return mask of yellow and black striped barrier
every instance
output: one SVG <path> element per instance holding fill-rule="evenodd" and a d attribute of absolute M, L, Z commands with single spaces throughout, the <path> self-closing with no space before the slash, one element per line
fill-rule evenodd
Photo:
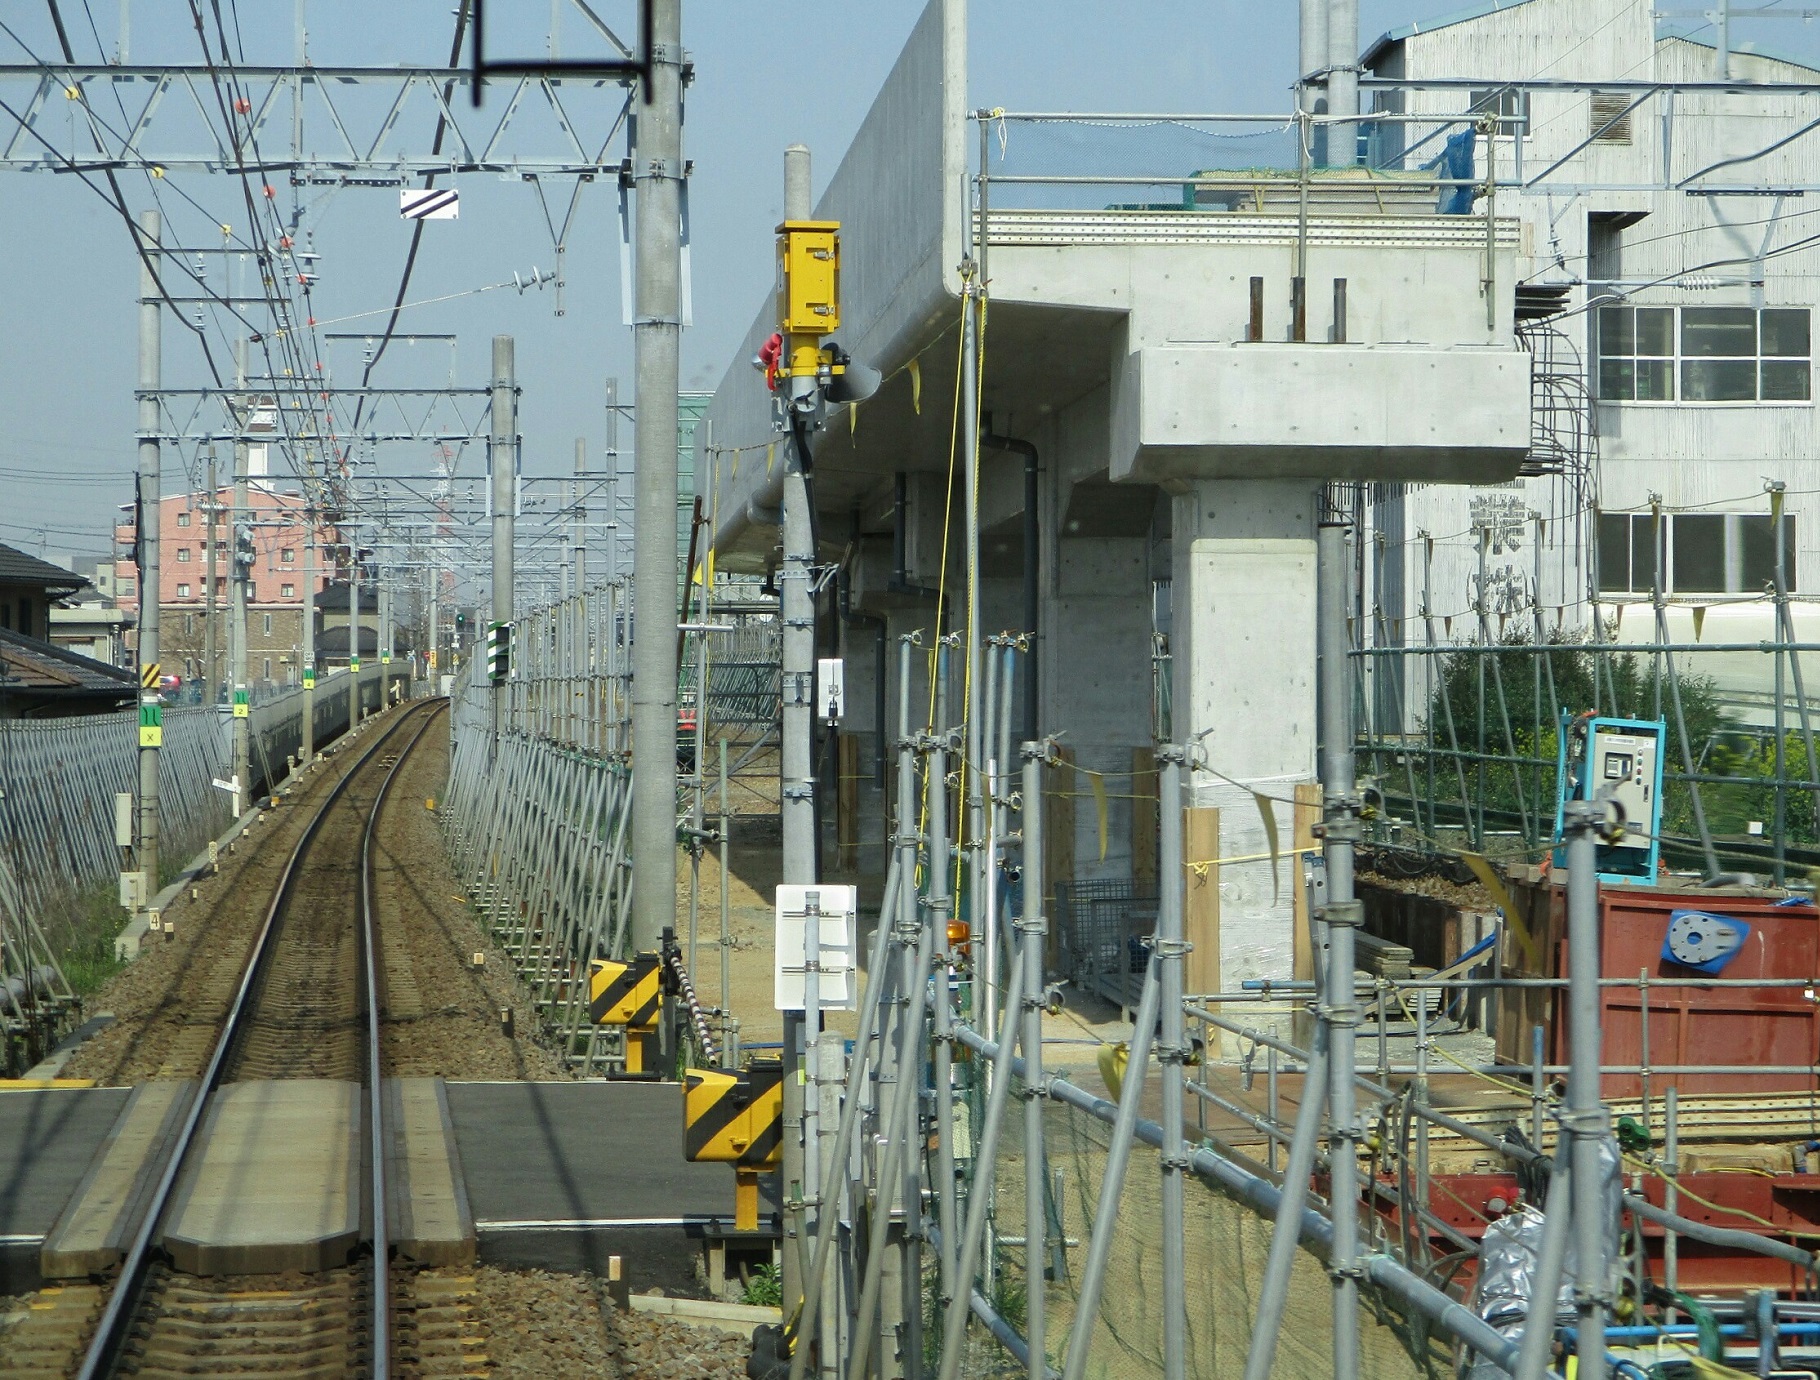
<path fill-rule="evenodd" d="M 662 979 L 660 955 L 653 953 L 639 953 L 627 961 L 593 960 L 590 964 L 589 1010 L 593 1023 L 623 1026 L 626 1031 L 626 1074 L 633 1077 L 657 1073 L 658 1056 L 657 1039 L 661 1011 Z"/>
<path fill-rule="evenodd" d="M 777 1167 L 781 1160 L 783 1128 L 782 1063 L 776 1059 L 754 1060 L 738 1072 L 690 1069 L 684 1075 L 685 1119 L 685 1157 L 690 1161 L 732 1163 L 736 1172 L 735 1230 L 758 1230 L 759 1174 Z"/>

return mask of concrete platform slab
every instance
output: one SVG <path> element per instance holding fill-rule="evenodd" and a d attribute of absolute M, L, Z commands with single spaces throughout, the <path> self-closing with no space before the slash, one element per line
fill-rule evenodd
<path fill-rule="evenodd" d="M 406 1258 L 430 1266 L 466 1266 L 476 1261 L 476 1233 L 451 1122 L 443 1079 L 411 1078 L 386 1081 L 388 1149 L 387 1180 L 389 1227 L 393 1247 Z"/>
<path fill-rule="evenodd" d="M 734 1207 L 734 1174 L 728 1165 L 690 1163 L 683 1158 L 683 1099 L 679 1084 L 651 1082 L 449 1083 L 445 1089 L 482 1260 L 503 1265 L 606 1272 L 610 1256 L 619 1255 L 632 1291 L 690 1280 L 705 1238 L 730 1239 Z M 759 1246 L 775 1237 L 777 1200 L 774 1174 L 765 1179 Z"/>
<path fill-rule="evenodd" d="M 95 1155 L 130 1098 L 130 1088 L 81 1089 L 45 1088 L 0 1090 L 0 1294 L 23 1293 L 40 1286 L 39 1257 L 42 1243 L 87 1173 Z"/>
<path fill-rule="evenodd" d="M 109 1270 L 120 1262 L 149 1205 L 151 1194 L 166 1164 L 176 1131 L 198 1087 L 192 1080 L 155 1080 L 132 1089 L 129 1099 L 92 1160 L 88 1172 L 46 1238 L 40 1257 L 40 1271 L 46 1279 L 75 1279 Z"/>
<path fill-rule="evenodd" d="M 204 1121 L 200 1151 L 179 1184 L 171 1219 L 163 1240 L 177 1268 L 197 1275 L 316 1271 L 345 1264 L 361 1238 L 363 1210 L 361 1137 L 363 1132 L 362 1089 L 355 1083 L 337 1080 L 299 1079 L 231 1084 L 219 1090 Z"/>

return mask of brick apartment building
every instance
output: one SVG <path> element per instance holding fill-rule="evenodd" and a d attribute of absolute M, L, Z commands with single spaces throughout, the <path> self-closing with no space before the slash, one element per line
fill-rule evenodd
<path fill-rule="evenodd" d="M 198 681 L 203 678 L 209 608 L 208 546 L 212 538 L 216 554 L 214 606 L 219 679 L 227 676 L 234 551 L 230 516 L 234 490 L 225 486 L 216 491 L 213 532 L 207 491 L 167 496 L 161 500 L 160 661 L 167 673 Z M 308 535 L 304 498 L 298 493 L 280 491 L 268 479 L 249 484 L 248 501 L 254 558 L 248 577 L 248 679 L 253 684 L 285 684 L 300 681 Z M 129 507 L 127 519 L 115 527 L 123 557 L 115 584 L 117 604 L 136 620 L 141 597 L 128 558 L 137 534 Z M 317 555 L 313 581 L 319 595 L 332 581 L 337 530 L 329 524 L 316 524 Z"/>

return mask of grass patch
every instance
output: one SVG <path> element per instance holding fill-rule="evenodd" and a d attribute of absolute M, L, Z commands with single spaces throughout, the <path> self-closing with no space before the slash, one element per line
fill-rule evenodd
<path fill-rule="evenodd" d="M 781 1307 L 782 1297 L 782 1283 L 779 1268 L 773 1264 L 765 1264 L 751 1272 L 745 1284 L 741 1301 L 748 1306 Z"/>

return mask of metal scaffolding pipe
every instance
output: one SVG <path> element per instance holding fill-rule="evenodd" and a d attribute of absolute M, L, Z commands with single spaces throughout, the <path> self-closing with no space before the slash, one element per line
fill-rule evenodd
<path fill-rule="evenodd" d="M 1609 1304 L 1600 1149 L 1607 1133 L 1608 1114 L 1601 1100 L 1599 1063 L 1601 1047 L 1599 976 L 1601 963 L 1598 923 L 1597 831 L 1606 807 L 1599 801 L 1569 801 L 1564 812 L 1568 870 L 1567 897 L 1569 972 L 1568 1014 L 1570 1049 L 1566 1104 L 1560 1120 L 1571 1141 L 1572 1212 L 1576 1255 L 1575 1299 L 1578 1333 L 1578 1380 L 1603 1380 L 1606 1370 L 1604 1327 Z"/>
<path fill-rule="evenodd" d="M 1025 968 L 1024 1008 L 1021 1016 L 1026 1092 L 1024 1107 L 1025 1161 L 1025 1311 L 1029 1345 L 1025 1360 L 1027 1380 L 1046 1380 L 1046 1285 L 1045 1260 L 1047 1243 L 1046 1158 L 1044 1139 L 1044 1098 L 1038 1095 L 1043 1070 L 1042 1035 L 1044 957 L 1047 929 L 1045 909 L 1046 879 L 1043 850 L 1042 774 L 1048 751 L 1045 743 L 1027 741 L 1022 744 L 1023 761 L 1022 850 L 1022 962 Z"/>
<path fill-rule="evenodd" d="M 1159 964 L 1153 950 L 1146 974 L 1129 1048 L 1126 1072 L 1117 1107 L 1093 1223 L 1087 1259 L 1083 1268 L 1064 1364 L 1064 1380 L 1081 1380 L 1085 1375 L 1107 1267 L 1143 1092 L 1159 1005 Z"/>
<path fill-rule="evenodd" d="M 1329 954 L 1319 1014 L 1330 1029 L 1328 1083 L 1330 1162 L 1334 1244 L 1332 1269 L 1335 1380 L 1357 1380 L 1359 1316 L 1357 1283 L 1359 1276 L 1358 1225 L 1359 1189 L 1356 1144 L 1360 1136 L 1354 1095 L 1355 1033 L 1360 1017 L 1353 986 L 1355 930 L 1363 923 L 1362 906 L 1354 894 L 1354 847 L 1360 833 L 1361 801 L 1355 792 L 1346 606 L 1346 524 L 1322 522 L 1317 534 L 1319 716 L 1327 899 L 1318 916 L 1328 927 Z"/>
<path fill-rule="evenodd" d="M 1465 1344 L 1507 1372 L 1515 1372 L 1519 1343 L 1502 1335 L 1465 1307 L 1386 1255 L 1374 1253 L 1362 1258 L 1362 1276 L 1407 1310 L 1423 1314 L 1445 1334 Z M 1264 1217 L 1280 1218 L 1284 1190 L 1204 1147 L 1189 1153 L 1189 1170 L 1236 1197 Z M 1108 1123 L 1117 1120 L 1118 1108 L 1106 1099 L 1097 1097 L 1057 1075 L 1044 1081 L 1042 1094 Z M 1302 1208 L 1299 1221 L 1300 1238 L 1318 1252 L 1331 1258 L 1332 1222 L 1313 1208 Z M 1139 1118 L 1134 1127 L 1135 1139 L 1160 1150 L 1164 1133 L 1159 1123 Z M 963 1026 L 956 1033 L 960 1042 L 983 1056 L 995 1057 L 997 1048 Z M 1027 1077 L 1022 1058 L 1012 1062 L 1013 1073 Z"/>

